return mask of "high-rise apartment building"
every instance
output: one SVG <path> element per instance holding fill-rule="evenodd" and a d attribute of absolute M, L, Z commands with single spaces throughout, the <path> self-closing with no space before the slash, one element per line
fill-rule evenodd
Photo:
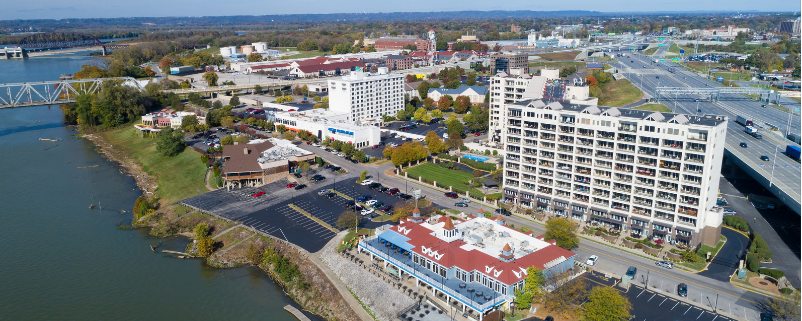
<path fill-rule="evenodd" d="M 523 71 L 523 73 L 528 73 L 529 70 L 528 65 L 528 54 L 495 54 L 490 56 L 490 70 L 494 73 L 503 72 L 510 73 L 512 69 L 519 69 Z"/>
<path fill-rule="evenodd" d="M 779 32 L 782 33 L 788 33 L 793 35 L 797 35 L 800 34 L 800 20 L 799 18 L 795 20 L 784 21 L 780 23 Z"/>
<path fill-rule="evenodd" d="M 329 110 L 350 115 L 348 120 L 372 124 L 380 123 L 384 114 L 393 116 L 404 107 L 403 74 L 388 74 L 386 68 L 381 68 L 377 74 L 371 74 L 360 71 L 355 71 L 341 78 L 332 79 L 328 81 L 329 93 Z"/>
<path fill-rule="evenodd" d="M 698 116 L 566 103 L 554 100 L 534 99 L 504 105 L 505 120 L 503 140 L 506 157 L 504 164 L 504 198 L 522 208 L 529 208 L 594 225 L 603 226 L 636 236 L 641 236 L 695 246 L 702 244 L 714 246 L 718 242 L 723 214 L 716 204 L 726 132 L 726 116 Z"/>

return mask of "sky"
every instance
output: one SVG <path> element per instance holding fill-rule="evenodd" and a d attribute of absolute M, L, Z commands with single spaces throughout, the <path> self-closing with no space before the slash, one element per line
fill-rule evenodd
<path fill-rule="evenodd" d="M 531 10 L 538 11 L 583 10 L 609 12 L 698 11 L 767 11 L 771 12 L 784 11 L 800 11 L 800 0 L 755 1 L 751 0 L 676 0 L 672 1 L 638 0 L 583 0 L 561 1 L 531 0 L 509 0 L 496 2 L 469 0 L 441 0 L 437 1 L 421 0 L 389 1 L 361 0 L 302 0 L 276 1 L 244 0 L 228 2 L 216 0 L 148 0 L 127 1 L 111 0 L 73 0 L 69 1 L 43 0 L 22 1 L 18 0 L 9 0 L 0 5 L 0 20 L 34 19 L 93 18 L 129 17 L 262 15 L 277 14 L 298 14 L 368 12 L 414 12 L 480 10 Z"/>

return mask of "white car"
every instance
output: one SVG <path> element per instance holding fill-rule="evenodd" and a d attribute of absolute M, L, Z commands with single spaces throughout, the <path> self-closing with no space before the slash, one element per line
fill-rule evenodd
<path fill-rule="evenodd" d="M 591 255 L 588 259 L 586 263 L 586 264 L 590 266 L 594 266 L 595 264 L 598 260 L 598 256 L 594 255 Z"/>
<path fill-rule="evenodd" d="M 376 200 L 369 200 L 365 202 L 365 205 L 370 206 L 371 206 L 377 202 L 379 201 Z"/>
<path fill-rule="evenodd" d="M 365 210 L 364 208 L 361 212 L 362 215 L 367 215 L 372 214 L 375 210 L 371 208 L 366 208 Z"/>
<path fill-rule="evenodd" d="M 363 180 L 360 184 L 364 186 L 372 184 L 374 182 L 371 180 Z"/>
<path fill-rule="evenodd" d="M 332 150 L 331 153 L 335 155 L 339 154 L 338 153 L 338 151 L 334 150 Z"/>
<path fill-rule="evenodd" d="M 337 156 L 342 157 L 344 157 L 346 155 L 342 153 L 338 153 Z"/>

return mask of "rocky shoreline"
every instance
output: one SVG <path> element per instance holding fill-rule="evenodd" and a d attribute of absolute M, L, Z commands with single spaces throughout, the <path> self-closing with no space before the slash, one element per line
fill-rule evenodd
<path fill-rule="evenodd" d="M 361 321 L 353 309 L 362 307 L 352 307 L 340 294 L 333 283 L 320 268 L 305 255 L 291 246 L 277 242 L 260 235 L 255 235 L 248 229 L 242 227 L 225 237 L 238 241 L 234 245 L 224 250 L 220 248 L 206 260 L 209 265 L 219 268 L 237 267 L 252 264 L 247 257 L 247 251 L 250 246 L 261 248 L 272 247 L 298 268 L 308 286 L 304 288 L 295 283 L 284 282 L 268 263 L 256 265 L 267 273 L 274 282 L 282 287 L 284 293 L 305 310 L 328 320 L 347 321 Z M 170 206 L 165 205 L 158 210 L 133 223 L 133 227 L 149 227 L 152 235 L 159 237 L 184 236 L 192 239 L 191 227 L 203 220 L 211 225 L 219 224 L 212 216 L 194 216 L 187 222 L 181 222 L 180 213 L 174 213 Z M 154 192 L 158 186 L 156 177 L 148 174 L 137 161 L 96 134 L 83 134 L 81 137 L 92 141 L 101 155 L 117 163 L 134 179 L 137 186 L 150 201 L 156 196 Z M 224 247 L 231 244 L 221 241 Z"/>

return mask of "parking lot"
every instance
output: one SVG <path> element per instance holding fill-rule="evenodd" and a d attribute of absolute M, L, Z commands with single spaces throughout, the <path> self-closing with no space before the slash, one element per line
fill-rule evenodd
<path fill-rule="evenodd" d="M 283 201 L 279 204 L 251 213 L 239 219 L 246 225 L 253 227 L 261 231 L 299 246 L 310 252 L 316 252 L 323 248 L 328 241 L 335 236 L 335 233 L 311 219 L 291 208 L 289 204 L 297 202 L 291 199 Z M 308 212 L 307 206 L 303 207 L 295 204 Z"/>
<path fill-rule="evenodd" d="M 667 295 L 659 289 L 648 289 L 632 284 L 629 289 L 624 289 L 620 287 L 613 287 L 629 300 L 633 308 L 631 312 L 633 316 L 633 320 L 642 320 L 646 321 L 655 320 L 697 320 L 702 321 L 725 320 L 735 320 L 719 314 L 714 314 L 709 306 L 716 304 L 715 297 L 710 300 L 710 304 L 703 308 L 690 304 L 684 299 L 679 299 L 673 296 Z M 617 279 L 610 277 L 606 277 L 602 275 L 585 273 L 582 276 L 590 287 L 603 286 L 613 286 Z M 723 312 L 727 312 L 727 307 L 723 305 L 724 301 L 718 301 L 718 308 Z M 750 319 L 755 319 L 756 315 L 750 315 Z M 735 311 L 738 316 L 744 315 L 742 313 Z M 693 294 L 689 292 L 689 296 Z"/>
<path fill-rule="evenodd" d="M 438 135 L 442 137 L 446 133 L 446 129 L 444 125 L 439 123 L 427 124 L 420 124 L 415 128 L 410 129 L 402 131 L 400 129 L 402 126 L 415 123 L 412 121 L 396 121 L 385 125 L 380 129 L 387 130 L 398 131 L 402 133 L 407 133 L 425 136 L 429 131 L 435 131 Z"/>

